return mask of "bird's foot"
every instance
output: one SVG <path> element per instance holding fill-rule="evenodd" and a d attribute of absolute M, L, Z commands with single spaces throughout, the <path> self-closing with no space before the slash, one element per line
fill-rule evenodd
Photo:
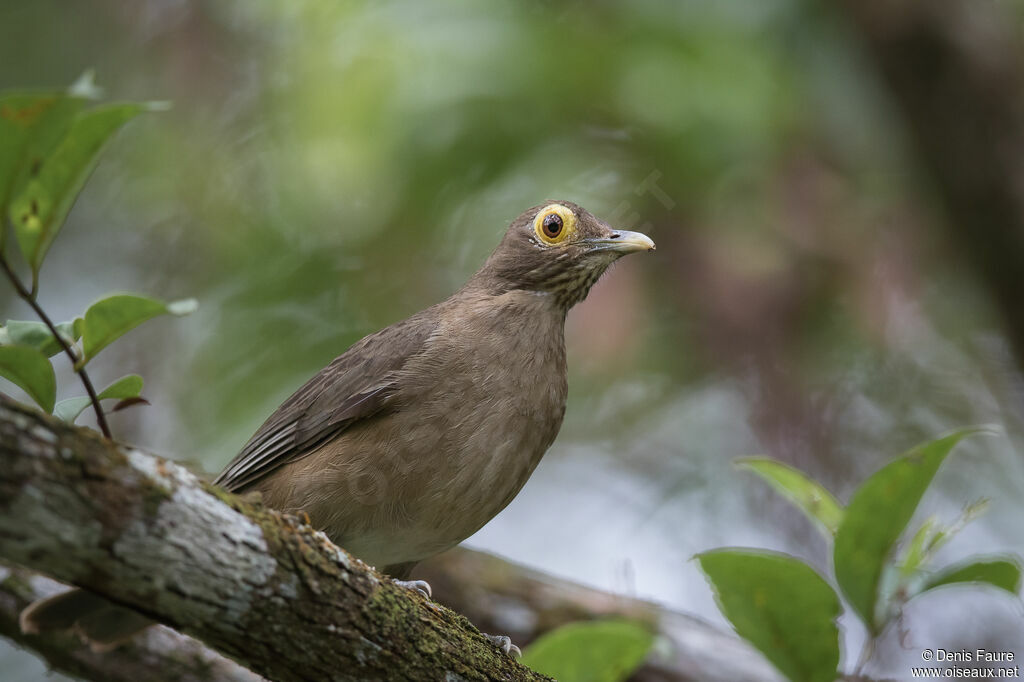
<path fill-rule="evenodd" d="M 486 638 L 496 647 L 506 654 L 516 658 L 520 658 L 522 654 L 521 650 L 517 646 L 513 644 L 510 637 L 501 635 L 491 635 L 483 633 Z"/>
<path fill-rule="evenodd" d="M 410 581 L 394 579 L 393 582 L 398 586 L 407 589 L 416 591 L 420 593 L 429 600 L 432 596 L 432 591 L 430 586 L 425 580 L 408 580 Z"/>

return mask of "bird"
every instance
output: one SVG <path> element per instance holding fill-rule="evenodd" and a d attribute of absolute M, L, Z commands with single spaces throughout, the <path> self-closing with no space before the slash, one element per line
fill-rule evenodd
<path fill-rule="evenodd" d="M 292 394 L 268 418 L 213 482 L 235 494 L 257 494 L 266 506 L 306 518 L 336 544 L 401 584 L 430 596 L 429 584 L 407 580 L 416 563 L 453 547 L 475 533 L 514 499 L 556 438 L 565 414 L 568 387 L 564 329 L 567 312 L 582 300 L 614 261 L 629 253 L 655 250 L 655 243 L 643 233 L 614 229 L 572 201 L 550 200 L 527 209 L 511 222 L 496 249 L 463 287 L 443 301 L 356 342 Z M 74 628 L 99 651 L 116 645 L 153 621 L 78 589 L 31 604 L 20 616 L 24 632 Z M 506 653 L 515 648 L 506 637 L 491 637 Z"/>

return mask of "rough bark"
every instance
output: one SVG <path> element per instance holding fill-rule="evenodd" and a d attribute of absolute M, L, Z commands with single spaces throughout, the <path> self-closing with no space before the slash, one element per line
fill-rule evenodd
<path fill-rule="evenodd" d="M 496 652 L 462 616 L 392 584 L 301 523 L 205 484 L 176 465 L 105 441 L 89 430 L 74 428 L 0 398 L 0 558 L 84 586 L 190 634 L 269 679 L 404 679 L 545 679 Z M 477 552 L 458 549 L 427 562 L 417 576 L 432 582 L 437 600 L 471 617 L 480 626 L 524 644 L 548 630 L 571 621 L 617 615 L 649 622 L 664 642 L 632 679 L 637 681 L 674 680 L 773 682 L 781 678 L 774 669 L 745 643 L 702 622 L 646 602 L 592 590 Z M 20 568 L 0 569 L 0 634 L 40 654 L 56 669 L 92 680 L 259 680 L 258 676 L 189 637 L 159 626 L 113 652 L 98 655 L 69 635 L 26 636 L 17 629 L 17 615 L 28 602 L 53 592 L 58 584 Z"/>
<path fill-rule="evenodd" d="M 164 626 L 155 626 L 113 651 L 96 653 L 76 636 L 68 633 L 52 633 L 40 635 L 25 635 L 19 629 L 18 618 L 21 610 L 31 602 L 54 594 L 65 589 L 60 583 L 18 568 L 0 567 L 0 635 L 21 646 L 37 653 L 54 669 L 85 679 L 109 682 L 137 682 L 157 679 L 184 682 L 262 682 L 263 678 L 216 653 L 195 640 Z"/>
<path fill-rule="evenodd" d="M 937 186 L 948 213 L 950 235 L 973 263 L 977 276 L 992 292 L 1020 367 L 1024 367 L 1024 315 L 1020 315 L 1020 302 L 1024 297 L 1024 50 L 1020 39 L 1019 18 L 1009 15 L 1011 4 L 973 0 L 845 0 L 841 4 L 852 19 L 904 119 L 909 136 L 925 168 Z"/>
<path fill-rule="evenodd" d="M 547 680 L 498 651 L 463 617 L 411 591 L 399 588 L 300 521 L 220 491 L 179 467 L 130 448 L 114 446 L 92 432 L 64 424 L 3 399 L 0 408 L 0 558 L 92 590 L 195 637 L 261 675 L 274 680 Z"/>

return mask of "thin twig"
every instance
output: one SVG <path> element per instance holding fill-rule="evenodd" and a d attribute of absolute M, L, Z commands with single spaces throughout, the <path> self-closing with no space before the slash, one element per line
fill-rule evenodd
<path fill-rule="evenodd" d="M 98 426 L 105 437 L 112 440 L 112 435 L 97 394 L 84 366 L 78 366 L 78 358 L 75 352 L 58 330 L 49 317 L 36 301 L 34 293 L 26 289 L 7 262 L 6 258 L 0 257 L 0 263 L 21 298 L 26 301 L 49 329 L 71 361 L 73 367 L 80 378 L 95 411 Z"/>

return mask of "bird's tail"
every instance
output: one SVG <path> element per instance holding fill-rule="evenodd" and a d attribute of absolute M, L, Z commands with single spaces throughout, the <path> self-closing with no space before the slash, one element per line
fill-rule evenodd
<path fill-rule="evenodd" d="M 21 629 L 25 634 L 39 634 L 57 631 L 75 631 L 96 651 L 108 651 L 155 622 L 130 609 L 116 605 L 90 592 L 78 588 L 34 602 L 21 611 L 19 621 Z"/>

